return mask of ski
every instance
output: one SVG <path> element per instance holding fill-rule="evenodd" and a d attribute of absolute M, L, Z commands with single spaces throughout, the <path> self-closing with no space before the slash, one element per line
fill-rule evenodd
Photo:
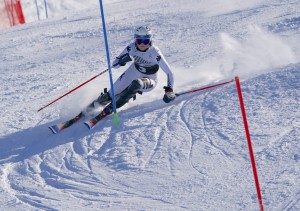
<path fill-rule="evenodd" d="M 82 112 L 75 117 L 65 122 L 57 124 L 57 125 L 50 126 L 49 129 L 53 132 L 51 133 L 56 134 L 69 127 L 75 123 L 81 120 L 84 116 L 83 112 Z"/>
<path fill-rule="evenodd" d="M 102 112 L 93 118 L 88 120 L 89 121 L 85 121 L 84 123 L 88 128 L 90 130 L 94 128 L 96 124 L 102 120 L 104 118 L 109 115 L 113 113 L 113 107 L 111 102 L 110 104 L 105 107 Z"/>
<path fill-rule="evenodd" d="M 101 121 L 101 120 L 107 116 L 107 114 L 102 111 L 100 114 L 91 119 L 88 119 L 90 120 L 84 122 L 84 123 L 88 128 L 90 130 L 94 128 L 97 123 Z"/>

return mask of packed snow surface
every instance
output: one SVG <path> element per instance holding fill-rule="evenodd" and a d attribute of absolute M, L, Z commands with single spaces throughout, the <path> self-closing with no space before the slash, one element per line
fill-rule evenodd
<path fill-rule="evenodd" d="M 225 210 L 259 210 L 254 180 L 235 83 L 181 96 L 166 105 L 162 100 L 166 76 L 161 71 L 157 88 L 152 92 L 141 95 L 119 110 L 119 126 L 113 126 L 113 117 L 108 117 L 90 131 L 80 122 L 58 134 L 52 134 L 48 127 L 73 117 L 100 94 L 103 89 L 110 86 L 108 74 L 104 74 L 68 96 L 39 112 L 37 110 L 107 68 L 104 40 L 98 1 L 47 1 L 49 18 L 45 19 L 45 7 L 39 1 L 40 21 L 37 20 L 36 6 L 33 1 L 23 0 L 23 7 L 27 24 L 0 31 L 0 75 L 1 79 L 0 100 L 0 210 Z M 175 79 L 174 91 L 178 93 L 195 88 L 231 80 L 236 76 L 240 77 L 259 179 L 265 210 L 279 211 L 286 210 L 293 211 L 300 210 L 300 111 L 299 107 L 300 95 L 300 2 L 296 0 L 253 0 L 249 1 L 233 0 L 228 1 L 206 0 L 112 0 L 105 0 L 104 5 L 111 58 L 117 55 L 132 41 L 133 30 L 140 25 L 150 25 L 154 34 L 154 44 L 160 48 L 173 70 Z M 115 80 L 125 71 L 126 66 L 112 72 Z"/>

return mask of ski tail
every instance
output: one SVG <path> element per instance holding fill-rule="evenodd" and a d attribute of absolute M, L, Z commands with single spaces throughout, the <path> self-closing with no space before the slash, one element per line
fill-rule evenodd
<path fill-rule="evenodd" d="M 58 125 L 55 125 L 48 127 L 52 132 L 54 134 L 56 134 L 69 127 L 79 121 L 85 116 L 83 112 L 82 112 L 73 118 L 65 122 L 57 124 Z"/>

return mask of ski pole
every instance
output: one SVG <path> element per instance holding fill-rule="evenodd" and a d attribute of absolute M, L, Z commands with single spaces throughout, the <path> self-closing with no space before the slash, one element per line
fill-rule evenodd
<path fill-rule="evenodd" d="M 179 96 L 186 94 L 195 92 L 203 90 L 208 89 L 219 86 L 227 84 L 232 82 L 235 80 L 233 80 L 225 82 L 212 85 L 203 87 L 201 88 L 195 89 L 180 93 L 177 93 L 174 95 Z"/>
<path fill-rule="evenodd" d="M 104 73 L 108 71 L 108 69 L 107 69 L 103 71 L 90 79 L 81 84 L 75 88 L 66 93 L 55 100 L 44 106 L 38 110 L 37 110 L 38 112 L 49 106 L 55 102 L 66 96 L 79 88 L 93 80 Z"/>

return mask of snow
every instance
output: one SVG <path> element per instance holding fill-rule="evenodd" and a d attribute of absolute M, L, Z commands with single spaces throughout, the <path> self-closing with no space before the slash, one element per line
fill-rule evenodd
<path fill-rule="evenodd" d="M 233 83 L 220 87 L 178 97 L 173 103 L 165 104 L 162 100 L 166 76 L 162 73 L 157 87 L 153 92 L 140 95 L 119 111 L 120 126 L 113 126 L 113 117 L 107 118 L 90 132 L 81 122 L 56 135 L 52 134 L 48 127 L 72 117 L 98 96 L 104 87 L 109 87 L 108 73 L 103 75 L 77 91 L 39 112 L 37 110 L 107 68 L 100 12 L 97 1 L 62 1 L 55 3 L 48 1 L 49 18 L 38 21 L 34 2 L 24 0 L 23 6 L 27 24 L 0 31 L 0 68 L 1 72 L 0 113 L 0 196 L 1 210 L 259 210 L 251 164 L 235 84 Z M 155 33 L 155 44 L 159 46 L 174 71 L 176 93 L 232 79 L 236 74 L 240 77 L 265 210 L 300 210 L 300 147 L 299 142 L 300 38 L 299 1 L 258 0 L 250 1 L 231 0 L 226 2 L 202 0 L 148 0 L 140 1 L 108 0 L 104 2 L 111 57 L 116 56 L 131 41 L 134 28 L 142 24 L 149 24 Z M 125 69 L 112 70 L 115 80 Z M 39 2 L 42 16 L 43 3 Z"/>

